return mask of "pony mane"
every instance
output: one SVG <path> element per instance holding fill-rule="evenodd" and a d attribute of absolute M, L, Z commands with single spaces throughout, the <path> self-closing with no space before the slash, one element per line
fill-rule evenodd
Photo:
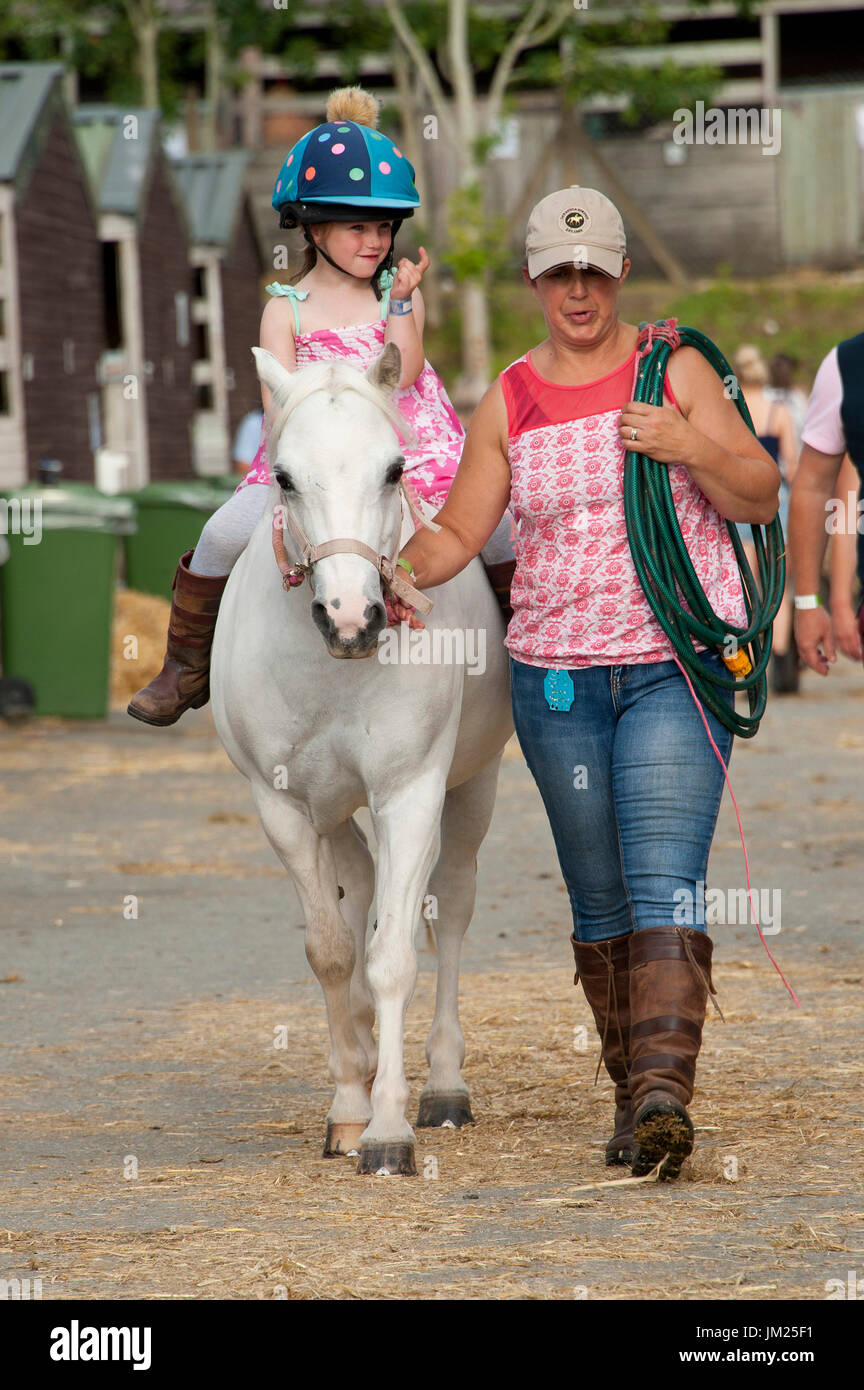
<path fill-rule="evenodd" d="M 378 408 L 387 418 L 407 446 L 415 447 L 418 441 L 415 433 L 391 399 L 371 383 L 365 375 L 341 363 L 335 362 L 309 363 L 300 370 L 274 394 L 273 402 L 276 412 L 269 428 L 268 445 L 275 450 L 284 427 L 294 410 L 314 393 L 326 389 L 335 395 L 352 390 Z"/>

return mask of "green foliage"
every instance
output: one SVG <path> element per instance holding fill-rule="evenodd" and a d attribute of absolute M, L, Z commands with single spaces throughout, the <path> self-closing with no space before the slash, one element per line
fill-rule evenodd
<path fill-rule="evenodd" d="M 566 44 L 563 50 L 540 49 L 523 53 L 511 85 L 526 88 L 553 86 L 561 88 L 569 102 L 578 105 L 595 96 L 623 96 L 628 103 L 621 113 L 623 123 L 632 125 L 671 118 L 675 110 L 701 99 L 710 104 L 723 72 L 709 65 L 683 66 L 668 58 L 658 65 L 636 65 L 619 61 L 616 55 L 619 48 L 637 48 L 664 42 L 671 26 L 660 19 L 656 10 L 646 7 L 614 25 L 585 24 L 577 30 L 565 29 Z"/>
<path fill-rule="evenodd" d="M 709 68 L 681 69 L 668 62 L 657 69 L 632 67 L 614 62 L 615 48 L 660 42 L 668 31 L 655 6 L 634 4 L 630 14 L 614 25 L 590 24 L 590 10 L 575 12 L 560 32 L 568 38 L 570 53 L 565 71 L 561 64 L 558 35 L 541 48 L 522 51 L 510 85 L 524 87 L 563 86 L 574 101 L 598 94 L 629 97 L 625 121 L 659 120 L 700 98 L 710 101 L 717 74 Z M 316 58 L 323 44 L 339 57 L 342 82 L 360 81 L 363 55 L 386 52 L 396 40 L 384 6 L 369 7 L 364 0 L 292 0 L 286 9 L 260 5 L 254 0 L 213 0 L 229 59 L 250 43 L 283 58 L 299 88 L 316 82 Z M 0 10 L 0 55 L 55 61 L 62 58 L 60 36 L 65 35 L 68 58 L 107 100 L 140 101 L 136 43 L 129 13 L 138 0 L 7 0 Z M 159 38 L 160 88 L 164 106 L 171 113 L 179 104 L 191 73 L 202 84 L 203 38 L 166 27 Z M 479 89 L 485 88 L 517 20 L 514 14 L 472 5 L 468 17 L 468 46 Z M 446 81 L 449 69 L 446 48 L 448 0 L 403 0 L 404 13 L 425 50 L 434 57 Z M 296 26 L 300 13 L 316 20 L 312 31 Z M 489 152 L 487 137 L 478 153 L 481 163 Z M 239 86 L 241 75 L 226 75 Z M 750 0 L 738 0 L 743 12 Z M 157 13 L 161 0 L 150 0 Z M 102 31 L 92 32 L 97 19 Z"/>
<path fill-rule="evenodd" d="M 810 278 L 775 277 L 752 281 L 716 280 L 709 288 L 673 298 L 669 309 L 661 316 L 674 315 L 679 321 L 699 328 L 715 341 L 727 358 L 743 343 L 754 343 L 767 358 L 783 352 L 801 361 L 802 384 L 807 388 L 824 356 L 834 344 L 860 330 L 860 314 L 849 286 L 839 278 L 815 275 Z"/>
<path fill-rule="evenodd" d="M 626 74 L 618 72 L 622 81 L 617 90 L 628 98 L 628 105 L 621 114 L 624 124 L 635 125 L 649 121 L 654 122 L 670 120 L 678 108 L 691 108 L 699 98 L 710 104 L 723 75 L 720 69 L 707 65 L 682 67 L 667 59 L 658 68 L 633 68 Z"/>
<path fill-rule="evenodd" d="M 456 190 L 447 199 L 447 234 L 442 263 L 449 268 L 457 281 L 481 277 L 490 272 L 501 272 L 509 261 L 508 228 L 506 219 L 500 216 L 492 217 L 485 213 L 483 203 L 483 189 L 476 183 Z"/>
<path fill-rule="evenodd" d="M 301 33 L 289 36 L 281 49 L 280 56 L 288 72 L 292 77 L 311 82 L 316 74 L 316 64 L 319 51 L 319 47 L 315 40 Z"/>
<path fill-rule="evenodd" d="M 101 22 L 99 32 L 93 32 L 94 7 L 86 0 L 18 0 L 18 3 L 0 7 L 0 58 L 7 60 L 70 62 L 86 80 L 104 84 L 106 100 L 138 100 L 139 96 L 134 35 L 119 0 L 111 0 L 96 11 Z"/>
<path fill-rule="evenodd" d="M 213 0 L 214 8 L 222 24 L 222 32 L 228 53 L 233 56 L 246 46 L 259 45 L 265 53 L 276 53 L 294 28 L 292 23 L 295 0 L 288 0 L 288 8 L 277 9 L 272 3 L 264 7 L 256 0 Z"/>
<path fill-rule="evenodd" d="M 393 33 L 389 18 L 383 6 L 369 8 L 363 0 L 330 0 L 321 10 L 322 23 L 337 35 L 340 59 L 346 51 L 355 54 L 387 52 L 393 43 Z"/>
<path fill-rule="evenodd" d="M 666 282 L 630 279 L 623 288 L 619 305 L 622 320 L 633 323 L 675 316 L 679 322 L 699 329 L 714 341 L 728 359 L 742 343 L 754 343 L 768 359 L 781 351 L 800 361 L 798 383 L 808 391 L 819 365 L 833 344 L 860 331 L 860 299 L 845 277 L 808 272 L 747 280 L 719 279 L 689 293 L 677 294 Z M 522 282 L 520 272 L 512 265 L 490 282 L 489 298 L 493 373 L 497 373 L 546 336 L 545 323 L 530 289 Z M 460 359 L 460 318 L 458 292 L 445 300 L 441 328 L 424 334 L 426 356 L 450 388 L 458 374 Z"/>

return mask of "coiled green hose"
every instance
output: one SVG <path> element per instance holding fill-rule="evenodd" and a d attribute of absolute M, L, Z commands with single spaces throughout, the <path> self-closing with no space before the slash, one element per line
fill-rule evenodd
<path fill-rule="evenodd" d="M 628 537 L 635 568 L 649 605 L 688 674 L 700 700 L 730 731 L 746 739 L 755 736 L 767 702 L 767 667 L 771 652 L 772 624 L 783 597 L 785 585 L 785 543 L 779 517 L 766 526 L 752 525 L 759 579 L 752 572 L 735 524 L 726 522 L 741 575 L 748 624 L 743 629 L 720 619 L 713 611 L 696 574 L 677 519 L 667 466 L 636 452 L 627 451 L 624 478 L 624 505 Z M 676 344 L 665 336 L 650 342 L 639 365 L 634 400 L 661 407 L 668 359 Z M 696 347 L 724 381 L 735 380 L 731 367 L 716 345 L 697 329 L 675 326 L 674 320 L 668 326 L 664 320 L 655 326 L 673 337 L 676 331 L 681 345 Z M 744 676 L 714 674 L 703 666 L 693 646 L 694 639 L 723 657 L 734 656 L 736 651 L 747 652 L 752 669 Z M 721 691 L 747 692 L 749 713 L 744 715 L 729 707 Z M 740 389 L 734 396 L 738 410 L 751 432 L 754 426 Z"/>

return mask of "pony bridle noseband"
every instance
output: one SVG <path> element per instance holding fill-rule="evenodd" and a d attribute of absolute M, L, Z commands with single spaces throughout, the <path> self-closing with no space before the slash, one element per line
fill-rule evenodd
<path fill-rule="evenodd" d="M 435 604 L 411 584 L 403 567 L 397 566 L 398 550 L 392 559 L 377 553 L 364 542 L 350 538 L 337 538 L 313 547 L 284 501 L 273 510 L 272 543 L 277 564 L 282 576 L 283 588 L 288 592 L 301 586 L 305 579 L 312 583 L 312 570 L 317 561 L 336 554 L 356 554 L 370 562 L 378 572 L 383 585 L 402 602 L 411 605 L 421 614 L 428 615 Z M 290 561 L 284 543 L 282 517 L 296 545 L 301 558 L 299 563 Z M 404 498 L 416 522 L 427 525 L 401 479 L 400 482 L 400 503 Z"/>

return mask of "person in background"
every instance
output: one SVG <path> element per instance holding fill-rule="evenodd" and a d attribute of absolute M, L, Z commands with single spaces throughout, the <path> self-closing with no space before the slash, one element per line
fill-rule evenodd
<path fill-rule="evenodd" d="M 800 364 L 796 358 L 784 353 L 777 353 L 769 363 L 770 386 L 765 389 L 767 397 L 785 406 L 791 419 L 794 435 L 794 459 L 799 457 L 801 445 L 801 435 L 806 416 L 808 396 L 794 381 Z"/>
<path fill-rule="evenodd" d="M 737 383 L 743 390 L 757 436 L 761 444 L 778 465 L 781 473 L 780 504 L 778 515 L 785 535 L 787 531 L 790 488 L 796 465 L 796 445 L 792 418 L 785 404 L 771 398 L 768 387 L 769 373 L 767 365 L 759 349 L 752 345 L 741 345 L 733 360 Z M 793 635 L 791 594 L 787 575 L 787 588 L 773 625 L 771 684 L 774 693 L 795 693 L 799 684 L 799 663 Z M 745 540 L 745 548 L 751 567 L 755 573 L 756 557 L 753 545 Z"/>
<path fill-rule="evenodd" d="M 789 545 L 795 590 L 795 635 L 802 661 L 820 675 L 827 675 L 836 658 L 837 645 L 850 656 L 856 651 L 849 637 L 847 604 L 852 598 L 848 572 L 852 540 L 855 536 L 858 581 L 864 586 L 864 536 L 857 531 L 857 496 L 864 468 L 864 331 L 832 348 L 819 367 L 810 397 L 802 438 L 803 445 L 792 491 L 790 511 Z M 839 505 L 842 516 L 850 489 L 856 497 L 856 526 L 847 524 L 833 535 L 831 543 L 838 542 L 832 576 L 831 615 L 822 606 L 819 590 L 822 565 L 829 534 L 829 515 Z M 852 488 L 841 486 L 841 472 L 847 452 L 858 476 Z M 862 632 L 862 609 L 859 605 L 857 620 L 860 655 Z M 835 610 L 839 620 L 835 629 Z"/>
<path fill-rule="evenodd" d="M 245 414 L 237 428 L 232 446 L 232 464 L 234 472 L 245 475 L 251 467 L 258 452 L 264 415 L 260 407 Z"/>
<path fill-rule="evenodd" d="M 837 497 L 840 503 L 841 525 L 831 534 L 829 554 L 830 593 L 829 604 L 835 644 L 844 655 L 855 661 L 861 660 L 864 653 L 856 615 L 860 594 L 856 595 L 858 588 L 856 569 L 859 484 L 858 472 L 847 454 L 843 460 L 837 482 Z"/>

